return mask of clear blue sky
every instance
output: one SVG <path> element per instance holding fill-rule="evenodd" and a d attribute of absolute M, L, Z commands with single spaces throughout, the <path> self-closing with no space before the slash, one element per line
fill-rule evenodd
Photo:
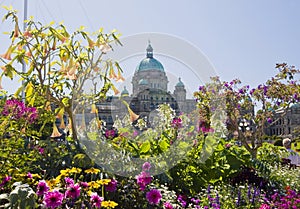
<path fill-rule="evenodd" d="M 28 0 L 28 15 L 43 23 L 48 23 L 53 20 L 57 22 L 63 21 L 70 30 L 74 30 L 83 24 L 88 31 L 92 32 L 102 27 L 107 31 L 117 29 L 124 37 L 139 33 L 152 32 L 174 35 L 188 41 L 203 52 L 214 66 L 217 73 L 223 80 L 230 80 L 234 78 L 240 78 L 243 83 L 255 86 L 264 82 L 276 73 L 275 64 L 285 62 L 300 69 L 300 0 L 294 0 L 204 0 L 189 0 L 185 1 L 173 0 L 117 0 L 113 1 L 93 0 Z M 0 54 L 4 53 L 9 43 L 8 36 L 3 35 L 3 31 L 8 31 L 12 26 L 6 23 L 0 23 Z M 23 19 L 23 0 L 1 0 L 0 5 L 11 5 L 20 12 L 20 19 Z M 11 88 L 18 84 L 5 80 L 2 86 Z M 1 7 L 0 12 L 1 18 L 6 12 Z"/>

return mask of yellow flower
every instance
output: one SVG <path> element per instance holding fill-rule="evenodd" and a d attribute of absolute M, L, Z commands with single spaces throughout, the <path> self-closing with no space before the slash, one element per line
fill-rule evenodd
<path fill-rule="evenodd" d="M 109 185 L 107 184 L 111 182 L 111 179 L 100 179 L 102 180 L 98 180 L 97 183 L 99 183 L 101 185 Z"/>
<path fill-rule="evenodd" d="M 66 168 L 68 169 L 62 170 L 60 170 L 60 174 L 66 176 L 68 176 L 70 173 L 70 169 Z"/>
<path fill-rule="evenodd" d="M 88 182 L 89 189 L 90 188 L 98 189 L 101 185 L 98 183 L 94 181 L 90 181 L 92 182 Z"/>
<path fill-rule="evenodd" d="M 100 170 L 95 168 L 91 168 L 84 171 L 84 172 L 89 174 L 89 173 L 93 174 L 97 174 L 101 171 Z"/>
<path fill-rule="evenodd" d="M 71 168 L 70 173 L 81 173 L 82 169 L 74 167 L 72 167 L 72 170 Z"/>
<path fill-rule="evenodd" d="M 59 182 L 57 179 L 52 179 L 50 180 L 46 180 L 46 182 L 48 185 L 48 186 L 52 188 L 56 186 Z"/>
<path fill-rule="evenodd" d="M 108 200 L 110 201 L 102 201 L 101 206 L 101 207 L 108 208 L 114 208 L 119 205 L 115 202 L 113 201 Z"/>
<path fill-rule="evenodd" d="M 92 104 L 91 109 L 91 113 L 93 113 L 97 114 L 98 112 L 98 110 L 95 104 Z"/>

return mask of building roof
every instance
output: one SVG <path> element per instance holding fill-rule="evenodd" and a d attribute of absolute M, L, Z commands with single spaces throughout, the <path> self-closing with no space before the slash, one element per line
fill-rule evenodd
<path fill-rule="evenodd" d="M 126 86 L 124 86 L 124 88 L 122 92 L 121 91 L 121 96 L 129 96 L 129 93 L 127 89 L 126 90 Z"/>
<path fill-rule="evenodd" d="M 139 85 L 148 85 L 148 81 L 146 79 L 142 79 L 139 81 Z"/>
<path fill-rule="evenodd" d="M 143 71 L 152 70 L 156 70 L 164 72 L 164 68 L 163 66 L 157 59 L 153 58 L 153 49 L 150 43 L 150 41 L 146 50 L 146 58 L 145 58 L 141 61 L 137 67 L 136 71 Z"/>
<path fill-rule="evenodd" d="M 181 78 L 179 78 L 179 81 L 176 85 L 176 87 L 184 87 L 184 85 L 182 81 L 181 82 Z"/>

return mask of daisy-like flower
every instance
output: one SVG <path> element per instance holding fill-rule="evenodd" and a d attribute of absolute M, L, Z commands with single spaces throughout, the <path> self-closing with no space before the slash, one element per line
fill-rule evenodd
<path fill-rule="evenodd" d="M 36 192 L 38 196 L 42 196 L 47 192 L 49 191 L 49 187 L 46 182 L 45 180 L 41 180 L 41 182 L 40 180 L 37 186 L 37 192 Z"/>
<path fill-rule="evenodd" d="M 157 205 L 160 201 L 162 197 L 161 192 L 159 190 L 155 189 L 151 189 L 150 191 L 146 193 L 146 198 L 151 205 Z"/>
<path fill-rule="evenodd" d="M 49 208 L 53 209 L 58 207 L 62 205 L 62 203 L 64 195 L 57 190 L 55 190 L 51 192 L 47 192 L 44 198 L 44 201 L 43 201 L 46 207 Z"/>
<path fill-rule="evenodd" d="M 112 201 L 108 200 L 110 201 L 103 201 L 101 205 L 102 207 L 107 208 L 115 208 L 118 204 L 116 202 Z"/>
<path fill-rule="evenodd" d="M 103 200 L 104 200 L 104 198 L 99 196 L 97 193 L 92 193 L 91 196 L 90 200 L 92 204 L 93 207 L 100 208 Z"/>
<path fill-rule="evenodd" d="M 151 164 L 149 162 L 145 162 L 142 166 L 142 170 L 145 171 L 149 171 L 151 167 Z"/>
<path fill-rule="evenodd" d="M 66 185 L 66 186 L 70 186 L 74 184 L 74 180 L 72 178 L 66 177 L 64 178 Z"/>
<path fill-rule="evenodd" d="M 117 180 L 113 179 L 111 179 L 111 180 L 106 186 L 105 184 L 105 189 L 108 191 L 112 192 L 116 191 L 117 187 Z"/>
<path fill-rule="evenodd" d="M 77 199 L 80 195 L 80 186 L 77 184 L 73 185 L 75 184 L 71 185 L 68 187 L 66 192 L 65 193 L 66 198 Z"/>
<path fill-rule="evenodd" d="M 95 168 L 91 168 L 86 170 L 83 172 L 90 174 L 98 174 L 100 171 L 100 169 Z"/>

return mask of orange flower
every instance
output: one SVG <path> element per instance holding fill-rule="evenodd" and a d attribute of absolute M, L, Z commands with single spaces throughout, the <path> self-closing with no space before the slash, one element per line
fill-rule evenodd
<path fill-rule="evenodd" d="M 95 42 L 93 42 L 87 35 L 87 39 L 89 47 L 90 48 L 92 48 L 96 45 Z"/>
<path fill-rule="evenodd" d="M 95 104 L 92 104 L 91 109 L 91 113 L 93 113 L 97 114 L 98 112 L 97 108 Z"/>
<path fill-rule="evenodd" d="M 13 49 L 11 45 L 6 52 L 5 54 L 1 55 L 0 56 L 5 59 L 10 60 L 11 60 L 11 56 Z"/>
<path fill-rule="evenodd" d="M 62 135 L 58 130 L 57 126 L 56 125 L 54 121 L 53 126 L 53 131 L 50 137 L 53 138 L 60 137 Z"/>
<path fill-rule="evenodd" d="M 45 110 L 47 111 L 51 111 L 51 106 L 49 101 L 47 101 L 45 105 Z"/>
<path fill-rule="evenodd" d="M 113 68 L 111 67 L 109 71 L 109 78 L 112 79 L 116 79 L 117 77 L 117 75 L 115 73 Z"/>
<path fill-rule="evenodd" d="M 112 90 L 113 90 L 115 95 L 119 94 L 120 93 L 118 89 L 113 85 L 112 86 Z"/>
<path fill-rule="evenodd" d="M 104 54 L 111 50 L 111 47 L 106 43 L 104 44 L 100 44 L 99 49 L 103 52 L 101 53 L 105 53 Z"/>
<path fill-rule="evenodd" d="M 19 35 L 19 29 L 18 24 L 15 24 L 14 37 L 18 37 Z"/>
<path fill-rule="evenodd" d="M 130 121 L 132 122 L 136 121 L 139 117 L 139 115 L 138 115 L 133 112 L 129 106 L 128 107 L 127 106 L 130 117 Z"/>
<path fill-rule="evenodd" d="M 121 75 L 121 71 L 119 69 L 118 71 L 118 75 L 116 79 L 118 83 L 120 81 L 121 82 L 125 81 L 125 78 Z"/>
<path fill-rule="evenodd" d="M 64 119 L 61 119 L 61 122 L 59 128 L 61 129 L 65 129 L 66 127 L 65 122 L 64 124 Z"/>
<path fill-rule="evenodd" d="M 28 38 L 32 37 L 32 33 L 30 31 L 26 30 L 23 35 L 26 39 L 27 38 L 30 37 Z"/>

